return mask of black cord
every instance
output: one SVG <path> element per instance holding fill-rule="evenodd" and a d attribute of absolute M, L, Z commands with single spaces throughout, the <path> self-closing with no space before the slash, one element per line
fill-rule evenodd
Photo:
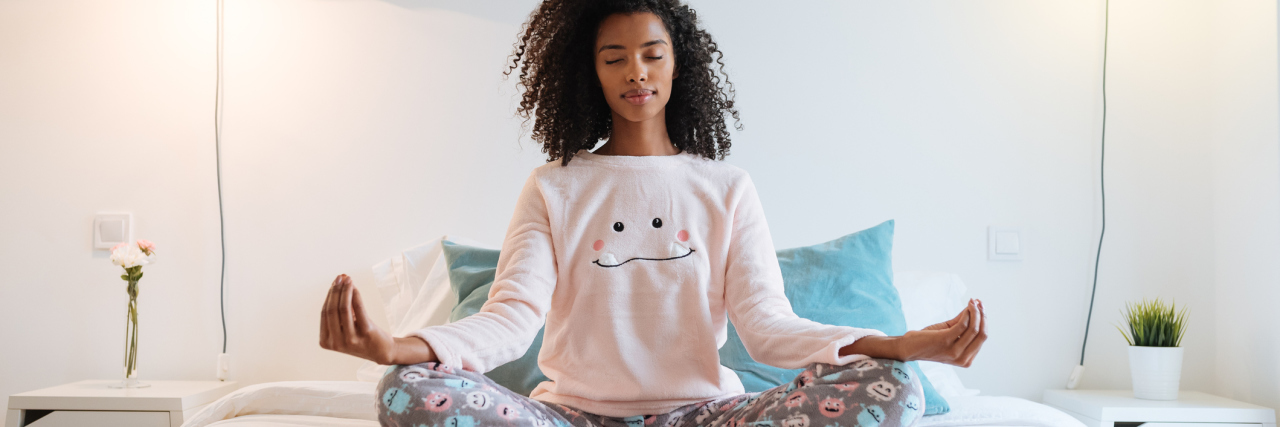
<path fill-rule="evenodd" d="M 225 283 L 226 261 L 225 238 L 225 226 L 223 216 L 223 206 L 221 180 L 220 142 L 222 62 L 223 0 L 217 0 L 216 5 L 217 24 L 216 47 L 216 71 L 214 120 L 215 134 L 215 157 L 216 161 L 221 255 L 220 292 L 220 313 L 222 321 L 223 336 L 222 353 L 226 353 L 227 345 L 227 334 L 225 308 Z"/>
<path fill-rule="evenodd" d="M 1105 182 L 1105 140 L 1107 109 L 1106 86 L 1107 50 L 1109 31 L 1109 0 L 1104 0 L 1104 52 L 1102 64 L 1102 118 L 1101 141 L 1100 178 L 1102 217 L 1102 226 L 1098 242 L 1090 303 L 1082 345 L 1080 365 L 1084 365 L 1085 351 L 1093 307 L 1096 295 L 1097 286 L 1098 268 L 1103 241 L 1106 230 L 1106 205 Z"/>

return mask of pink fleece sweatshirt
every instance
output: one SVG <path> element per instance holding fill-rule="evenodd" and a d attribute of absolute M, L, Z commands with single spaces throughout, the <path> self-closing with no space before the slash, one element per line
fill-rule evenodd
<path fill-rule="evenodd" d="M 838 349 L 864 336 L 884 334 L 876 330 L 824 325 L 796 316 L 784 294 L 782 276 L 760 202 L 750 177 L 740 168 L 686 153 L 670 156 L 606 156 L 580 151 L 566 167 L 555 161 L 535 169 L 522 190 L 501 251 L 489 298 L 479 313 L 450 324 L 430 327 L 413 333 L 426 341 L 444 364 L 483 373 L 523 355 L 545 320 L 546 332 L 537 362 L 550 381 L 539 384 L 530 397 L 610 417 L 665 413 L 685 405 L 744 392 L 739 377 L 719 363 L 718 348 L 726 342 L 726 315 L 732 320 L 749 354 L 757 361 L 782 368 L 801 368 L 815 362 L 843 365 L 866 356 L 838 356 Z"/>

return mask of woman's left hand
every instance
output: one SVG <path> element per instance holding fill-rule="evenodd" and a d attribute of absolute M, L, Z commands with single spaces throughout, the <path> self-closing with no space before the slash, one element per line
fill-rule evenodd
<path fill-rule="evenodd" d="M 921 330 L 908 332 L 899 339 L 898 347 L 902 360 L 925 360 L 965 367 L 969 367 L 987 338 L 984 309 L 980 300 L 971 299 L 967 307 L 953 319 L 929 326 Z"/>
<path fill-rule="evenodd" d="M 863 354 L 875 358 L 887 358 L 905 361 L 922 360 L 939 362 L 968 368 L 987 338 L 984 309 L 980 300 L 971 299 L 968 306 L 953 319 L 927 327 L 918 331 L 910 331 L 899 337 L 871 336 L 864 337 L 841 349 L 839 355 Z"/>

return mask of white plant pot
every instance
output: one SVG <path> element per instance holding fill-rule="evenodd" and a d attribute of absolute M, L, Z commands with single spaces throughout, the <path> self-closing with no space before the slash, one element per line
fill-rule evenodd
<path fill-rule="evenodd" d="M 1129 346 L 1129 356 L 1134 394 L 1135 398 L 1151 400 L 1177 400 L 1183 356 L 1183 347 L 1157 347 Z"/>

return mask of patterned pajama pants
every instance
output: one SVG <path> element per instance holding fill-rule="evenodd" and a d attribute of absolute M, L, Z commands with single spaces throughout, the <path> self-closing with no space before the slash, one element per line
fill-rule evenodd
<path fill-rule="evenodd" d="M 686 405 L 668 413 L 617 418 L 586 413 L 568 406 L 542 402 L 511 392 L 481 374 L 431 362 L 391 367 L 379 383 L 377 409 L 382 427 L 449 427 L 510 426 L 559 427 L 581 426 L 624 427 L 728 426 L 825 427 L 876 427 L 911 426 L 922 417 L 924 406 L 922 387 L 914 371 L 902 362 L 883 359 L 866 359 L 843 366 L 813 364 L 802 371 L 792 382 L 764 391 Z"/>

